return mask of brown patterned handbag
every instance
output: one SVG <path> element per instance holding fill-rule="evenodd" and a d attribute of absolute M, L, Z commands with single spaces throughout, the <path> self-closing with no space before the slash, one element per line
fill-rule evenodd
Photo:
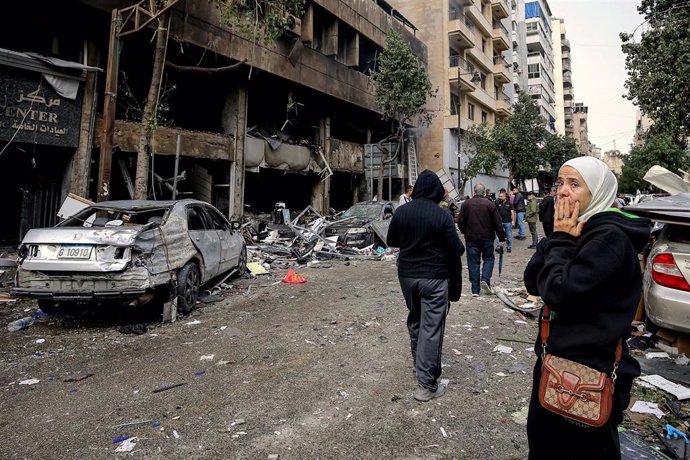
<path fill-rule="evenodd" d="M 618 341 L 612 373 L 610 377 L 605 373 L 567 359 L 562 358 L 546 353 L 546 346 L 550 328 L 550 313 L 548 307 L 544 306 L 541 321 L 542 363 L 542 372 L 539 387 L 539 400 L 541 405 L 548 410 L 575 421 L 594 427 L 600 427 L 608 421 L 611 413 L 616 372 L 622 356 L 622 338 Z"/>

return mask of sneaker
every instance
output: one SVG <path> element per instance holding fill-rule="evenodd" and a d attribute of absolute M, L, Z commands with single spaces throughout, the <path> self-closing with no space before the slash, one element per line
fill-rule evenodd
<path fill-rule="evenodd" d="M 479 294 L 478 293 L 474 293 L 473 292 L 472 297 L 479 297 Z"/>
<path fill-rule="evenodd" d="M 446 388 L 444 385 L 438 384 L 435 392 L 428 389 L 419 385 L 417 389 L 414 392 L 413 396 L 417 401 L 426 402 L 431 400 L 431 399 L 440 397 L 445 394 Z"/>
<path fill-rule="evenodd" d="M 488 284 L 484 281 L 482 281 L 480 285 L 483 293 L 487 295 L 492 295 L 493 293 L 493 292 Z"/>
<path fill-rule="evenodd" d="M 507 251 L 507 253 L 511 253 L 511 248 L 508 248 Z"/>

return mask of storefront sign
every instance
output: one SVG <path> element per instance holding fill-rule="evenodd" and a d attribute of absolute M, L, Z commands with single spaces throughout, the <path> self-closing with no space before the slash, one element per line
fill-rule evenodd
<path fill-rule="evenodd" d="M 61 97 L 39 73 L 0 67 L 0 141 L 11 141 L 17 143 L 23 143 L 71 147 L 78 147 L 82 100 L 82 88 L 78 91 L 77 98 L 73 100 Z"/>

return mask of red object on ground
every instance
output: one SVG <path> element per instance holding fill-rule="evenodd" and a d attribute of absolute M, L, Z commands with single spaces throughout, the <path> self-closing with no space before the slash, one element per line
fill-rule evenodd
<path fill-rule="evenodd" d="M 291 268 L 289 268 L 285 276 L 281 281 L 284 283 L 297 284 L 301 283 L 305 283 L 306 281 L 303 277 L 295 273 L 295 271 Z"/>

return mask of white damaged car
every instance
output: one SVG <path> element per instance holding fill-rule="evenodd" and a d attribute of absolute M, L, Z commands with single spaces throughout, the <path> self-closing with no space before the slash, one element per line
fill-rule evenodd
<path fill-rule="evenodd" d="M 195 305 L 201 286 L 225 274 L 245 271 L 247 258 L 245 243 L 238 230 L 239 223 L 231 224 L 216 208 L 204 202 L 186 199 L 174 201 L 127 200 L 103 202 L 86 208 L 52 228 L 32 229 L 25 236 L 20 246 L 16 283 L 12 295 L 38 299 L 39 307 L 48 314 L 60 313 L 68 304 L 114 303 L 140 305 L 155 299 L 166 300 L 176 296 L 178 311 L 188 314 Z"/>

